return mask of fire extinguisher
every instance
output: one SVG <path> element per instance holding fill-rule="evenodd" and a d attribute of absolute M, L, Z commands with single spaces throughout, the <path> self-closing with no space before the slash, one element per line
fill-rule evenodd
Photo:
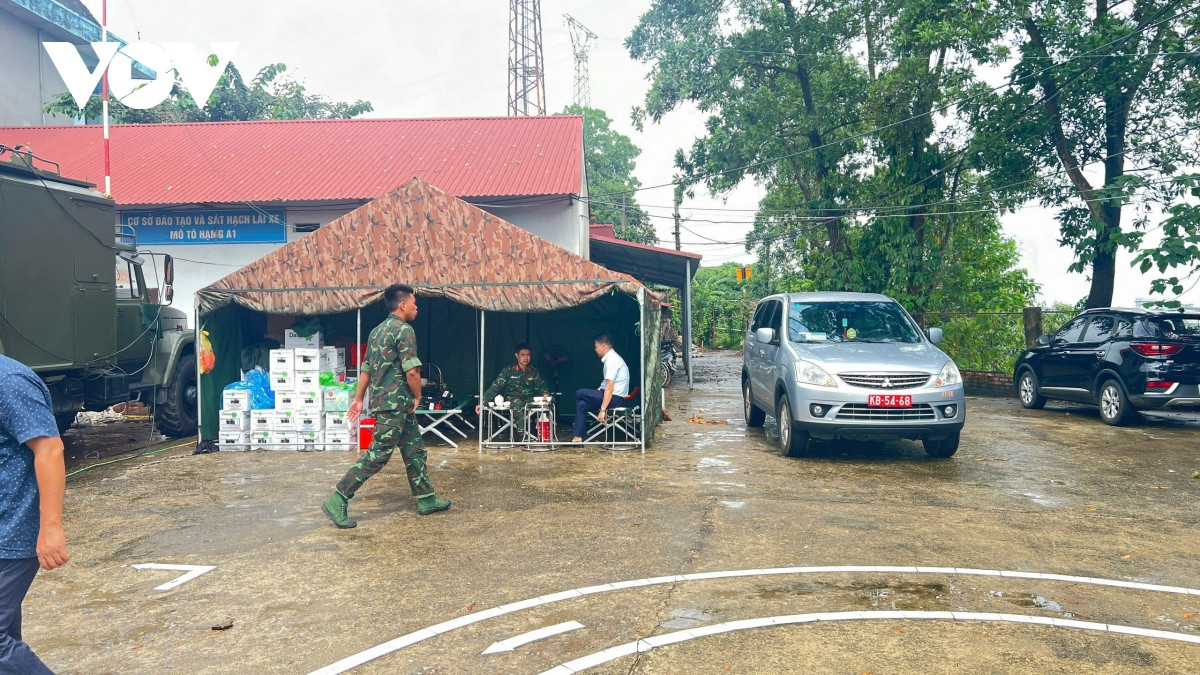
<path fill-rule="evenodd" d="M 542 412 L 538 419 L 538 437 L 540 442 L 550 442 L 550 421 L 546 412 Z"/>

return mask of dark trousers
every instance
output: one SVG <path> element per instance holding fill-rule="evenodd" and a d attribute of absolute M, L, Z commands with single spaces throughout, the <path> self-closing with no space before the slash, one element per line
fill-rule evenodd
<path fill-rule="evenodd" d="M 31 674 L 38 675 L 52 673 L 45 665 L 21 639 L 21 605 L 39 568 L 39 560 L 35 557 L 20 559 L 0 559 L 0 674 Z"/>
<path fill-rule="evenodd" d="M 573 437 L 583 437 L 588 421 L 588 413 L 599 411 L 603 402 L 604 391 L 597 389 L 578 389 L 576 395 L 576 409 L 573 427 Z"/>

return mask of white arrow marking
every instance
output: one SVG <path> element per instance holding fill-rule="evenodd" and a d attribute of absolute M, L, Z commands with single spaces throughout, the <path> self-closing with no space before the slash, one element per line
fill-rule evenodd
<path fill-rule="evenodd" d="M 512 651 L 518 647 L 531 642 L 574 630 L 584 628 L 584 625 L 574 621 L 570 621 L 552 626 L 546 627 L 532 631 L 501 641 L 494 643 L 484 651 L 482 655 Z"/>
<path fill-rule="evenodd" d="M 158 563 L 134 564 L 133 569 L 147 569 L 160 570 L 183 571 L 186 573 L 165 584 L 158 586 L 153 590 L 162 591 L 167 591 L 198 577 L 214 569 L 215 566 L 163 564 Z"/>

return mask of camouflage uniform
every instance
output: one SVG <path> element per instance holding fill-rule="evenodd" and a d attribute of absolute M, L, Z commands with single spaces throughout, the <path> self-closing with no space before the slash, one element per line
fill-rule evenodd
<path fill-rule="evenodd" d="M 533 398 L 549 392 L 549 388 L 545 380 L 539 371 L 531 366 L 522 370 L 516 365 L 511 365 L 503 369 L 491 386 L 484 394 L 482 400 L 484 404 L 493 400 L 497 394 L 502 395 L 506 401 L 512 401 L 512 409 L 519 428 L 523 427 L 525 409 L 531 403 Z"/>
<path fill-rule="evenodd" d="M 415 498 L 434 494 L 426 469 L 426 451 L 413 409 L 414 400 L 406 378 L 406 372 L 422 365 L 417 355 L 415 332 L 409 324 L 392 313 L 385 320 L 370 333 L 367 354 L 359 371 L 370 377 L 369 407 L 376 417 L 373 443 L 367 452 L 351 467 L 337 485 L 336 490 L 348 499 L 372 476 L 387 464 L 394 450 L 398 447 L 405 462 L 410 486 Z"/>

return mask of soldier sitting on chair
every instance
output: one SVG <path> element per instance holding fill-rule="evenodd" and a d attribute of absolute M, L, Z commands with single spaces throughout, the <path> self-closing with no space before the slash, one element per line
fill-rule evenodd
<path fill-rule="evenodd" d="M 483 395 L 481 405 L 485 405 L 497 395 L 503 396 L 504 400 L 511 402 L 513 417 L 519 429 L 523 429 L 525 410 L 535 396 L 549 395 L 549 388 L 541 373 L 531 365 L 532 353 L 528 344 L 521 343 L 516 346 L 516 364 L 505 367 Z M 476 414 L 480 412 L 481 406 L 476 405 Z"/>

